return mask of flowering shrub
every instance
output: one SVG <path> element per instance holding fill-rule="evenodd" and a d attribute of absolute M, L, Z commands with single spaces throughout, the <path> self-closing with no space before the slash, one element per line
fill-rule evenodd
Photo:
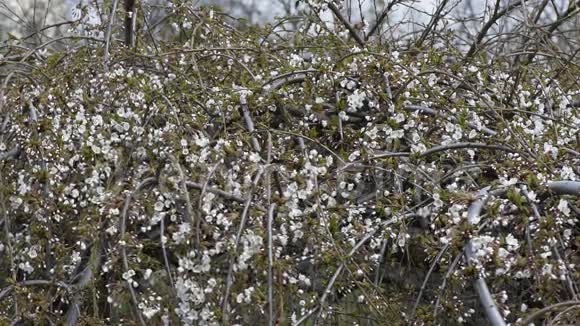
<path fill-rule="evenodd" d="M 80 45 L 66 52 L 52 52 L 21 78 L 14 72 L 4 79 L 0 152 L 0 226 L 0 319 L 4 324 L 17 320 L 43 324 L 171 324 L 200 325 L 273 323 L 298 324 L 315 320 L 320 323 L 433 324 L 478 323 L 480 319 L 498 317 L 509 323 L 520 322 L 549 305 L 578 306 L 578 239 L 580 145 L 577 78 L 547 78 L 555 68 L 548 63 L 527 65 L 527 73 L 516 76 L 506 72 L 508 62 L 478 56 L 465 60 L 463 52 L 438 44 L 421 51 L 403 51 L 370 42 L 362 47 L 346 33 L 339 37 L 315 20 L 308 29 L 272 38 L 272 27 L 233 28 L 224 17 L 207 8 L 190 12 L 177 7 L 171 20 L 179 31 L 170 41 L 129 49 L 118 45 L 106 50 L 101 43 Z M 574 309 L 557 316 L 561 322 L 574 320 Z M 104 65 L 104 51 L 111 51 Z"/>

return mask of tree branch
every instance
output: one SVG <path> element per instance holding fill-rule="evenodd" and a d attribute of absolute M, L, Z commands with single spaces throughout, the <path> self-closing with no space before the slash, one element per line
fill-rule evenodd
<path fill-rule="evenodd" d="M 487 319 L 494 326 L 505 326 L 506 324 L 494 300 L 493 299 L 488 287 L 482 274 L 480 273 L 476 280 L 474 285 L 481 304 L 484 308 Z M 486 187 L 479 192 L 478 196 L 479 198 L 471 204 L 468 210 L 468 220 L 472 225 L 479 221 L 481 212 L 487 201 L 490 197 L 491 193 L 488 193 L 489 187 Z M 470 240 L 465 247 L 464 252 L 467 264 L 471 265 L 473 258 L 474 260 L 473 246 Z"/>
<path fill-rule="evenodd" d="M 347 29 L 353 38 L 361 47 L 365 47 L 365 42 L 360 36 L 356 30 L 348 20 L 342 14 L 339 9 L 334 3 L 330 2 L 329 4 L 328 2 L 328 7 L 336 16 Z"/>

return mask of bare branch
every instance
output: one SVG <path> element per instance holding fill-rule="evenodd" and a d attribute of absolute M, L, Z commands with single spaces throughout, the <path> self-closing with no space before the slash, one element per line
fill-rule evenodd
<path fill-rule="evenodd" d="M 479 296 L 480 302 L 484 308 L 487 319 L 494 326 L 505 326 L 506 324 L 494 300 L 493 299 L 488 287 L 482 274 L 480 273 L 476 279 L 474 285 Z M 489 187 L 486 187 L 479 192 L 478 199 L 471 204 L 468 211 L 468 221 L 472 224 L 477 224 L 480 219 L 481 212 L 486 202 L 490 198 Z M 474 260 L 473 246 L 470 240 L 465 247 L 464 252 L 467 263 L 471 265 L 473 258 Z"/>
<path fill-rule="evenodd" d="M 439 5 L 436 10 L 427 26 L 423 31 L 420 37 L 415 44 L 416 49 L 417 48 L 421 48 L 424 42 L 434 28 L 436 28 L 437 24 L 441 18 L 443 18 L 442 12 L 449 0 L 443 0 Z"/>
<path fill-rule="evenodd" d="M 274 308 L 273 291 L 273 231 L 272 233 L 273 224 L 274 212 L 276 208 L 276 204 L 272 203 L 269 209 L 268 214 L 267 226 L 268 238 L 268 301 L 269 325 L 273 326 L 275 321 L 273 312 Z"/>
<path fill-rule="evenodd" d="M 417 105 L 408 105 L 403 108 L 410 111 L 416 111 L 420 113 L 424 113 L 431 116 L 436 116 L 442 113 L 430 108 Z M 484 126 L 480 127 L 476 123 L 468 122 L 468 126 L 474 129 L 479 130 L 484 133 L 488 135 L 493 136 L 497 134 L 497 132 Z M 457 122 L 457 119 L 453 116 L 448 116 L 450 117 L 442 116 L 446 119 L 452 122 Z"/>
<path fill-rule="evenodd" d="M 19 147 L 15 147 L 10 150 L 6 152 L 0 153 L 0 161 L 11 160 L 16 158 L 20 152 L 20 148 Z"/>
<path fill-rule="evenodd" d="M 482 143 L 461 142 L 457 143 L 446 145 L 437 146 L 429 149 L 426 151 L 420 154 L 423 157 L 439 152 L 449 150 L 469 148 L 476 148 L 494 150 L 499 150 L 507 152 L 514 152 L 514 150 L 508 147 L 499 145 L 490 145 Z"/>
<path fill-rule="evenodd" d="M 205 187 L 205 191 L 210 192 L 220 196 L 221 197 L 228 200 L 233 200 L 237 202 L 242 203 L 246 201 L 247 200 L 243 198 L 231 193 L 229 193 L 220 189 L 217 189 L 213 187 Z M 201 184 L 196 182 L 190 181 L 186 181 L 186 186 L 189 188 L 200 190 L 204 189 L 204 185 Z"/>
<path fill-rule="evenodd" d="M 556 310 L 565 307 L 576 306 L 580 307 L 580 301 L 574 300 L 572 301 L 567 301 L 554 304 L 543 308 L 533 313 L 529 316 L 523 320 L 517 323 L 517 325 L 527 325 L 531 324 L 532 321 L 554 310 Z"/>
<path fill-rule="evenodd" d="M 69 285 L 63 282 L 57 282 L 46 280 L 25 280 L 27 281 L 23 281 L 16 283 L 16 286 L 44 286 L 55 285 L 62 288 L 67 289 L 69 288 Z M 0 292 L 0 301 L 2 300 L 11 293 L 14 289 L 14 285 L 10 285 L 1 291 Z"/>
<path fill-rule="evenodd" d="M 119 0 L 113 0 L 111 11 L 109 15 L 107 28 L 105 36 L 105 45 L 103 63 L 106 70 L 108 70 L 109 52 L 111 39 L 112 35 L 112 31 L 114 23 L 115 15 L 117 9 L 118 3 Z"/>
<path fill-rule="evenodd" d="M 233 247 L 233 252 L 230 257 L 229 263 L 229 267 L 227 276 L 226 281 L 226 287 L 224 295 L 222 301 L 223 320 L 224 324 L 228 324 L 229 320 L 229 302 L 228 302 L 232 284 L 233 282 L 233 274 L 234 264 L 239 245 L 245 226 L 251 202 L 252 202 L 253 193 L 255 190 L 259 182 L 263 172 L 263 170 L 259 169 L 254 179 L 252 184 L 252 188 L 244 206 L 240 219 L 240 223 Z"/>
<path fill-rule="evenodd" d="M 250 133 L 254 133 L 254 125 L 248 106 L 246 97 L 242 95 L 240 98 L 241 107 L 245 123 L 247 128 Z M 252 145 L 255 151 L 259 153 L 261 151 L 261 147 L 260 144 L 254 134 L 251 137 Z"/>
<path fill-rule="evenodd" d="M 466 59 L 470 58 L 477 53 L 479 46 L 487 34 L 489 30 L 498 20 L 522 4 L 521 0 L 512 3 L 502 10 L 499 10 L 500 4 L 500 0 L 496 0 L 496 2 L 492 16 L 489 19 L 484 25 L 476 37 L 476 38 L 467 52 L 465 56 Z"/>
<path fill-rule="evenodd" d="M 125 28 L 125 45 L 130 48 L 134 47 L 135 43 L 135 30 L 137 18 L 136 5 L 136 0 L 124 0 L 125 18 L 124 26 Z"/>
<path fill-rule="evenodd" d="M 382 24 L 384 20 L 388 15 L 396 4 L 397 4 L 402 2 L 406 0 L 392 0 L 385 8 L 380 15 L 373 26 L 369 31 L 365 38 L 368 41 L 378 30 Z"/>
<path fill-rule="evenodd" d="M 438 264 L 442 257 L 445 252 L 446 252 L 450 245 L 446 244 L 439 252 L 432 263 L 430 268 L 423 282 L 416 300 L 412 310 L 410 320 L 414 319 L 416 311 L 419 305 L 424 291 L 426 287 L 431 274 L 432 274 L 436 265 Z"/>
<path fill-rule="evenodd" d="M 565 194 L 572 195 L 580 195 L 580 182 L 578 181 L 551 181 L 547 183 L 548 188 L 556 193 L 561 195 Z"/>
<path fill-rule="evenodd" d="M 135 195 L 144 188 L 158 181 L 155 177 L 151 177 L 144 180 L 137 186 L 133 192 L 127 194 L 124 205 L 123 210 L 120 216 L 120 237 L 122 241 L 125 241 L 124 237 L 126 229 L 126 221 L 130 204 Z M 141 326 L 145 326 L 146 324 L 140 311 L 139 304 L 136 294 L 130 279 L 127 282 L 127 283 L 131 296 L 134 306 L 135 312 L 138 318 L 139 322 Z M 126 244 L 122 243 L 120 247 L 121 251 L 123 267 L 124 272 L 127 272 L 129 268 L 127 255 L 126 248 Z"/>
<path fill-rule="evenodd" d="M 365 42 L 353 26 L 344 16 L 340 11 L 340 10 L 333 2 L 329 2 L 331 3 L 328 3 L 328 7 L 336 16 L 347 29 L 353 38 L 361 47 L 365 47 Z"/>

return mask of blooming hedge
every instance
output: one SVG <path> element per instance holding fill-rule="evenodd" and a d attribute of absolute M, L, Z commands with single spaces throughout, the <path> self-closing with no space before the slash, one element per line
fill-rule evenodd
<path fill-rule="evenodd" d="M 509 74 L 509 62 L 481 56 L 465 59 L 463 52 L 446 44 L 444 36 L 428 48 L 410 50 L 370 42 L 362 46 L 345 33 L 335 34 L 319 21 L 312 21 L 308 29 L 276 36 L 272 26 L 235 28 L 227 18 L 207 8 L 175 14 L 172 21 L 177 31 L 169 41 L 127 48 L 86 41 L 67 51 L 53 51 L 32 62 L 30 71 L 14 71 L 5 77 L 0 105 L 2 117 L 0 152 L 0 322 L 27 321 L 36 324 L 260 324 L 343 323 L 406 324 L 476 324 L 484 318 L 520 323 L 549 306 L 562 303 L 560 322 L 573 321 L 578 298 L 580 155 L 577 64 L 569 64 L 570 73 L 551 78 L 558 62 L 529 63 L 521 75 Z M 101 59 L 110 50 L 107 63 Z"/>

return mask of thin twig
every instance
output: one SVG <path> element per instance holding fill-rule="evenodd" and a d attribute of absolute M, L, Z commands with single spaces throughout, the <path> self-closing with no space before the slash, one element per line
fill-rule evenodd
<path fill-rule="evenodd" d="M 250 133 L 254 133 L 254 124 L 248 107 L 247 100 L 245 96 L 241 96 L 240 98 L 240 102 L 243 115 L 245 123 L 247 128 Z M 252 145 L 255 151 L 259 153 L 261 151 L 261 147 L 255 135 L 251 136 Z"/>
<path fill-rule="evenodd" d="M 580 305 L 575 305 L 577 306 L 570 306 L 570 307 L 565 309 L 556 315 L 552 320 L 547 323 L 547 326 L 561 325 L 563 325 L 559 323 L 560 319 L 572 310 L 580 308 Z"/>
<path fill-rule="evenodd" d="M 410 320 L 413 320 L 415 316 L 416 311 L 420 303 L 422 296 L 427 284 L 430 277 L 433 272 L 435 267 L 439 262 L 444 253 L 447 251 L 450 246 L 449 244 L 446 244 L 439 252 L 438 254 L 431 265 L 429 270 L 423 282 L 416 300 L 412 310 Z"/>
<path fill-rule="evenodd" d="M 435 319 L 437 316 L 440 305 L 440 302 L 447 284 L 447 281 L 458 265 L 462 257 L 462 255 L 460 254 L 456 256 L 456 257 L 451 264 L 448 269 L 441 285 L 439 288 L 440 292 L 435 303 L 434 313 Z"/>
<path fill-rule="evenodd" d="M 483 143 L 467 142 L 460 142 L 446 145 L 442 145 L 433 147 L 419 154 L 420 157 L 425 157 L 432 154 L 443 151 L 460 149 L 471 148 L 476 148 L 494 150 L 499 150 L 509 152 L 514 152 L 514 150 L 506 146 L 498 145 L 491 145 Z M 369 159 L 372 160 L 391 157 L 407 157 L 411 155 L 411 152 L 380 152 Z"/>
<path fill-rule="evenodd" d="M 471 46 L 467 52 L 465 56 L 466 59 L 471 58 L 477 51 L 479 46 L 487 34 L 490 28 L 502 17 L 518 6 L 521 5 L 522 1 L 518 1 L 514 2 L 509 5 L 504 9 L 500 11 L 499 8 L 500 4 L 500 0 L 496 0 L 496 2 L 493 13 L 489 20 L 484 24 L 482 28 L 479 32 Z"/>
<path fill-rule="evenodd" d="M 119 0 L 114 0 L 112 6 L 111 11 L 109 15 L 107 28 L 105 36 L 105 46 L 103 63 L 106 71 L 107 69 L 108 71 L 109 51 L 113 27 L 115 16 L 115 15 Z"/>
<path fill-rule="evenodd" d="M 532 201 L 526 189 L 523 189 L 522 192 L 526 198 L 529 204 L 532 208 L 532 212 L 535 218 L 539 220 L 541 219 L 541 215 L 538 207 L 535 202 Z M 568 273 L 566 273 L 564 283 L 568 288 L 572 296 L 572 299 L 576 300 L 577 298 L 576 292 L 574 288 L 574 285 Z M 561 257 L 558 250 L 556 246 L 552 246 L 552 250 L 559 261 L 565 261 Z M 526 233 L 528 244 L 529 242 L 530 251 L 532 251 L 531 240 L 529 236 L 529 227 L 530 226 L 526 225 Z M 568 265 L 565 262 L 566 270 Z"/>
<path fill-rule="evenodd" d="M 328 2 L 328 7 L 336 16 L 347 29 L 353 38 L 361 47 L 365 47 L 365 42 L 361 37 L 356 30 L 348 20 L 342 14 L 337 6 L 332 2 L 330 2 L 329 4 Z"/>
<path fill-rule="evenodd" d="M 519 325 L 528 325 L 534 320 L 544 315 L 545 314 L 557 309 L 564 307 L 575 306 L 579 306 L 580 308 L 580 301 L 575 300 L 571 301 L 562 302 L 545 307 L 533 313 L 522 321 L 517 323 Z"/>
<path fill-rule="evenodd" d="M 331 278 L 326 287 L 319 301 L 318 307 L 320 308 L 318 314 L 318 319 L 323 311 L 324 305 L 328 296 L 331 292 L 332 287 L 342 272 L 346 265 L 345 261 L 351 258 L 355 252 L 357 252 L 360 247 L 365 243 L 376 233 L 376 228 L 363 237 L 351 250 L 348 254 L 345 260 L 339 266 Z"/>
<path fill-rule="evenodd" d="M 344 138 L 343 131 L 343 120 L 339 113 L 338 116 L 338 129 L 340 138 L 340 142 L 342 143 Z M 340 98 L 340 92 L 337 91 L 335 96 L 336 98 L 336 102 L 338 105 Z"/>
<path fill-rule="evenodd" d="M 408 105 L 403 108 L 410 111 L 414 111 L 426 114 L 430 116 L 436 116 L 442 113 L 427 107 L 416 105 Z M 475 123 L 469 122 L 468 125 L 471 128 L 482 132 L 488 135 L 493 136 L 497 135 L 497 132 L 491 129 L 484 126 L 479 126 Z M 452 122 L 457 122 L 457 118 L 453 116 L 443 116 L 443 118 Z"/>
<path fill-rule="evenodd" d="M 388 14 L 392 9 L 395 5 L 403 1 L 404 0 L 394 0 L 390 2 L 389 3 L 382 12 L 378 19 L 377 19 L 375 23 L 368 33 L 365 38 L 367 41 L 377 32 L 379 28 L 382 24 L 384 20 L 388 15 Z"/>
<path fill-rule="evenodd" d="M 382 76 L 384 81 L 385 87 L 386 92 L 389 100 L 392 101 L 393 99 L 392 88 L 391 90 L 390 81 L 388 75 L 386 72 L 383 72 Z"/>
<path fill-rule="evenodd" d="M 499 150 L 507 152 L 514 152 L 514 150 L 506 146 L 498 145 L 491 145 L 483 143 L 463 142 L 455 143 L 446 145 L 436 146 L 431 148 L 426 151 L 421 153 L 420 156 L 424 157 L 438 152 L 457 149 L 471 148 L 475 148 L 495 150 Z"/>
<path fill-rule="evenodd" d="M 176 158 L 172 156 L 171 158 L 175 167 L 179 174 L 180 180 L 180 186 L 182 194 L 186 203 L 186 210 L 189 218 L 190 218 L 192 227 L 196 228 L 195 233 L 195 240 L 196 248 L 199 248 L 200 244 L 200 232 L 198 222 L 199 218 L 194 214 L 191 199 L 187 187 L 187 183 L 185 175 L 180 163 Z M 205 188 L 207 184 L 204 184 L 204 187 L 202 187 L 202 195 Z"/>
<path fill-rule="evenodd" d="M 251 189 L 247 199 L 240 219 L 240 223 L 237 234 L 235 240 L 233 249 L 233 253 L 230 257 L 229 266 L 228 272 L 226 280 L 226 288 L 223 299 L 222 306 L 223 316 L 223 320 L 224 324 L 229 324 L 229 312 L 228 301 L 231 288 L 233 280 L 233 273 L 234 263 L 241 238 L 243 231 L 244 231 L 251 202 L 252 202 L 253 194 L 259 182 L 263 172 L 263 170 L 259 169 L 253 181 Z"/>
<path fill-rule="evenodd" d="M 309 318 L 314 312 L 318 311 L 318 317 L 321 314 L 328 295 L 331 291 L 334 284 L 346 266 L 346 261 L 348 260 L 378 231 L 378 228 L 367 233 L 351 250 L 346 256 L 337 269 L 329 281 L 321 297 L 320 297 L 318 305 L 304 316 L 298 321 L 293 326 L 298 326 Z M 399 217 L 395 217 L 385 222 L 380 225 L 384 227 L 397 221 Z"/>
<path fill-rule="evenodd" d="M 221 197 L 228 200 L 232 200 L 237 202 L 242 203 L 246 201 L 247 200 L 243 198 L 232 193 L 227 192 L 213 187 L 207 187 L 206 186 L 205 191 L 213 193 L 220 196 Z M 200 190 L 204 189 L 204 185 L 201 184 L 196 182 L 190 181 L 186 181 L 186 186 L 189 188 Z"/>
<path fill-rule="evenodd" d="M 198 212 L 203 212 L 202 208 L 204 199 L 204 196 L 210 180 L 220 164 L 220 162 L 218 162 L 212 168 L 207 176 L 200 193 L 198 205 Z M 200 238 L 201 226 L 202 217 L 198 215 L 197 219 L 195 227 L 196 227 L 197 236 L 198 240 Z"/>
<path fill-rule="evenodd" d="M 447 4 L 449 0 L 443 0 L 439 5 L 436 10 L 427 26 L 423 31 L 420 37 L 415 44 L 416 49 L 417 48 L 421 48 L 425 40 L 434 28 L 436 28 L 438 21 L 445 16 L 441 14 L 441 13 Z"/>
<path fill-rule="evenodd" d="M 164 240 L 165 236 L 164 237 L 165 230 L 165 226 L 164 217 L 162 217 L 160 221 L 160 244 L 164 260 L 165 267 L 168 274 L 169 279 L 172 286 L 174 288 L 174 283 L 170 267 Z"/>
<path fill-rule="evenodd" d="M 144 180 L 137 186 L 133 192 L 127 194 L 124 205 L 122 213 L 120 217 L 120 237 L 121 241 L 125 241 L 124 239 L 126 228 L 126 221 L 130 204 L 132 200 L 138 192 L 144 188 L 149 185 L 157 182 L 157 179 L 155 177 L 151 177 Z M 145 326 L 146 324 L 138 306 L 138 302 L 136 294 L 130 279 L 127 283 L 138 319 L 141 326 Z M 126 249 L 126 243 L 122 243 L 120 247 L 121 247 L 121 252 L 123 264 L 123 269 L 125 273 L 129 270 L 127 254 Z"/>
<path fill-rule="evenodd" d="M 61 282 L 57 282 L 46 280 L 27 280 L 16 283 L 15 287 L 16 286 L 34 286 L 55 285 L 61 287 L 68 290 L 69 287 L 67 283 Z M 14 285 L 9 285 L 1 291 L 0 292 L 0 301 L 2 300 L 14 290 Z"/>
<path fill-rule="evenodd" d="M 279 75 L 269 80 L 262 85 L 262 89 L 267 93 L 270 93 L 285 85 L 301 82 L 305 80 L 309 74 L 319 73 L 319 71 L 314 69 L 309 69 L 307 70 L 301 70 Z"/>
<path fill-rule="evenodd" d="M 380 257 L 376 267 L 377 269 L 375 275 L 375 280 L 374 282 L 376 287 L 378 288 L 380 281 L 381 277 L 380 276 L 381 266 L 384 261 L 384 255 L 385 255 L 388 243 L 388 239 L 384 239 L 382 242 L 380 253 Z"/>

